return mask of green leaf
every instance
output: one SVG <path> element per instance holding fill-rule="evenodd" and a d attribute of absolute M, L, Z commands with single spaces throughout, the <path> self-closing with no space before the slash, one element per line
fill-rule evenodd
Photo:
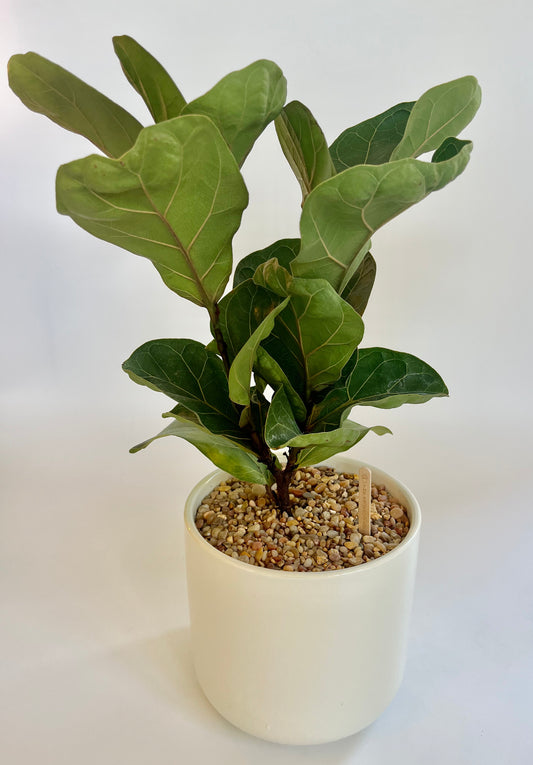
<path fill-rule="evenodd" d="M 434 153 L 431 159 L 433 163 L 441 162 L 450 159 L 458 154 L 464 146 L 469 144 L 469 140 L 462 140 L 454 137 L 450 137 L 445 139 L 439 147 Z"/>
<path fill-rule="evenodd" d="M 344 367 L 362 338 L 364 330 L 362 319 L 335 291 L 327 281 L 319 279 L 302 279 L 293 277 L 274 259 L 261 266 L 256 272 L 254 281 L 281 296 L 290 295 L 290 303 L 277 320 L 272 342 L 265 343 L 266 350 L 280 365 L 294 385 L 296 380 L 300 380 L 305 390 L 304 396 L 308 398 L 311 392 L 334 382 L 338 379 Z"/>
<path fill-rule="evenodd" d="M 382 164 L 389 160 L 392 152 L 403 136 L 409 115 L 415 102 L 405 102 L 396 105 L 382 113 L 359 124 L 345 130 L 333 143 L 329 149 L 337 172 L 341 172 L 349 167 L 361 164 Z"/>
<path fill-rule="evenodd" d="M 266 443 L 269 447 L 274 449 L 283 447 L 295 437 L 301 435 L 301 432 L 296 421 L 288 398 L 282 387 L 277 390 L 272 399 L 267 415 L 264 434 Z"/>
<path fill-rule="evenodd" d="M 347 420 L 338 429 L 319 433 L 308 433 L 294 438 L 285 445 L 290 447 L 303 449 L 298 456 L 298 467 L 303 467 L 319 463 L 340 452 L 345 451 L 360 441 L 365 435 L 371 431 L 378 435 L 391 434 L 390 430 L 383 426 L 366 427 L 351 421 Z"/>
<path fill-rule="evenodd" d="M 290 404 L 292 410 L 296 418 L 300 422 L 305 422 L 307 415 L 307 411 L 304 403 L 284 371 L 276 360 L 261 346 L 258 349 L 254 370 L 255 369 L 261 378 L 277 392 L 282 386 Z"/>
<path fill-rule="evenodd" d="M 270 484 L 273 479 L 266 466 L 259 462 L 257 456 L 251 451 L 221 435 L 214 434 L 185 412 L 179 414 L 176 410 L 173 414 L 173 421 L 162 431 L 157 435 L 137 445 L 130 450 L 133 453 L 145 448 L 155 440 L 167 436 L 179 436 L 195 446 L 220 469 L 226 471 L 239 480 L 266 484 Z"/>
<path fill-rule="evenodd" d="M 273 258 L 277 258 L 280 265 L 288 269 L 290 263 L 298 253 L 300 248 L 300 239 L 281 239 L 261 250 L 252 253 L 242 259 L 236 266 L 234 277 L 234 287 L 248 279 L 252 279 L 258 266 Z"/>
<path fill-rule="evenodd" d="M 9 84 L 13 91 L 30 110 L 43 114 L 61 127 L 85 137 L 106 154 L 111 157 L 118 157 L 132 147 L 142 126 L 132 115 L 108 98 L 63 68 L 35 53 L 29 52 L 12 56 L 8 65 Z"/>
<path fill-rule="evenodd" d="M 351 305 L 358 314 L 362 316 L 366 307 L 374 284 L 376 273 L 376 263 L 370 252 L 367 252 L 352 278 L 342 293 L 343 299 Z"/>
<path fill-rule="evenodd" d="M 242 428 L 251 426 L 255 432 L 262 437 L 264 433 L 265 424 L 270 403 L 256 385 L 250 390 L 250 403 L 241 411 L 240 424 Z"/>
<path fill-rule="evenodd" d="M 301 187 L 304 201 L 310 191 L 316 186 L 336 173 L 323 132 L 308 108 L 298 101 L 292 101 L 284 107 L 275 121 L 276 130 L 281 147 Z"/>
<path fill-rule="evenodd" d="M 142 130 L 134 147 L 117 161 L 94 155 L 59 167 L 56 186 L 58 212 L 69 215 L 78 225 L 98 237 L 151 260 L 170 289 L 184 297 L 209 308 L 222 294 L 232 269 L 231 240 L 239 226 L 243 210 L 249 201 L 247 191 L 234 159 L 213 123 L 203 115 L 176 118 Z"/>
<path fill-rule="evenodd" d="M 197 341 L 182 339 L 159 339 L 146 342 L 136 350 L 121 366 L 133 381 L 163 393 L 178 402 L 196 415 L 200 423 L 213 433 L 222 434 L 239 441 L 247 440 L 245 435 L 239 428 L 239 414 L 229 399 L 227 379 L 221 359 Z"/>
<path fill-rule="evenodd" d="M 251 279 L 247 279 L 225 295 L 219 303 L 219 315 L 218 324 L 227 347 L 230 363 L 234 360 L 238 353 L 261 323 L 280 302 L 280 298 L 271 292 L 256 285 Z"/>
<path fill-rule="evenodd" d="M 344 279 L 349 273 L 353 263 L 377 229 L 431 193 L 442 188 L 457 177 L 467 165 L 472 146 L 469 141 L 461 149 L 458 154 L 449 159 L 436 163 L 429 163 L 410 158 L 379 165 L 359 165 L 348 169 L 318 186 L 307 198 L 303 207 L 300 226 L 302 242 L 300 252 L 291 264 L 291 270 L 296 276 L 307 277 L 312 276 L 327 279 L 336 290 L 345 287 Z"/>
<path fill-rule="evenodd" d="M 130 36 L 125 35 L 113 37 L 113 44 L 115 52 L 119 59 L 123 70 L 129 82 L 142 97 L 156 123 L 179 116 L 186 103 L 182 94 L 162 65 L 146 50 Z"/>
<path fill-rule="evenodd" d="M 418 358 L 406 353 L 376 347 L 358 350 L 346 366 L 341 377 L 320 402 L 315 405 L 311 414 L 309 423 L 311 427 L 321 429 L 336 428 L 349 413 L 354 405 L 364 405 L 387 409 L 394 408 L 408 403 L 412 404 L 423 403 L 435 397 L 448 396 L 448 391 L 442 379 L 434 369 Z"/>
<path fill-rule="evenodd" d="M 410 114 L 402 139 L 392 153 L 391 160 L 397 160 L 409 157 L 416 157 L 423 153 L 437 149 L 446 137 L 455 136 L 468 125 L 478 110 L 481 100 L 481 90 L 476 79 L 470 75 L 434 87 L 425 92 L 416 102 Z"/>
<path fill-rule="evenodd" d="M 229 395 L 234 402 L 243 405 L 248 405 L 250 398 L 250 383 L 252 371 L 259 345 L 270 333 L 273 329 L 276 316 L 284 309 L 289 302 L 289 298 L 286 298 L 269 313 L 249 338 L 237 355 L 230 368 L 229 377 Z"/>
<path fill-rule="evenodd" d="M 191 102 L 184 109 L 182 114 L 201 114 L 210 117 L 217 126 L 241 166 L 256 140 L 265 128 L 280 112 L 284 104 L 286 96 L 286 81 L 279 67 L 269 60 L 259 60 L 242 69 L 231 73 L 216 84 L 209 92 Z"/>

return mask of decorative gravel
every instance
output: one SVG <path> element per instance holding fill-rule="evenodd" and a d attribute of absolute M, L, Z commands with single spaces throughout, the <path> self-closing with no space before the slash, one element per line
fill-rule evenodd
<path fill-rule="evenodd" d="M 322 571 L 349 568 L 380 557 L 396 547 L 409 531 L 409 520 L 403 506 L 393 498 L 384 486 L 372 484 L 371 535 L 362 536 L 358 529 L 358 475 L 338 473 L 332 468 L 306 468 L 295 472 L 290 491 L 293 515 L 278 512 L 265 487 L 230 479 L 222 483 L 204 498 L 196 513 L 196 526 L 207 541 L 223 553 L 249 564 L 266 568 L 290 571 Z"/>

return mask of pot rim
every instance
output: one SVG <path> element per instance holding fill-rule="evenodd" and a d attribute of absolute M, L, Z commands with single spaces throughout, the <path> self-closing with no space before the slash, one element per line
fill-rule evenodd
<path fill-rule="evenodd" d="M 388 478 L 396 484 L 395 491 L 400 491 L 404 495 L 410 521 L 410 527 L 406 536 L 395 548 L 379 558 L 351 567 L 330 571 L 288 571 L 255 566 L 227 555 L 216 548 L 207 541 L 196 527 L 194 519 L 199 503 L 196 498 L 203 498 L 204 487 L 220 475 L 220 481 L 225 477 L 231 477 L 231 474 L 218 468 L 207 475 L 192 488 L 186 499 L 184 515 L 186 530 L 194 542 L 202 546 L 205 553 L 214 556 L 221 565 L 233 566 L 251 576 L 269 577 L 287 579 L 314 579 L 319 575 L 322 579 L 351 576 L 362 576 L 375 570 L 380 566 L 389 565 L 400 555 L 404 554 L 416 542 L 420 532 L 421 522 L 421 510 L 417 499 L 408 487 L 396 478 L 382 469 L 355 458 L 342 457 L 342 461 L 349 461 L 358 469 L 365 466 L 382 475 L 385 485 Z M 318 466 L 336 467 L 322 462 Z M 347 472 L 342 466 L 340 470 Z M 206 494 L 210 490 L 205 489 Z"/>

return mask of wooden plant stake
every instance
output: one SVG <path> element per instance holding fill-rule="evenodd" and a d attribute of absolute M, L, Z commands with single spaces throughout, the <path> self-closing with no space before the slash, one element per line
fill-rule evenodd
<path fill-rule="evenodd" d="M 369 468 L 361 467 L 359 471 L 359 496 L 358 507 L 359 529 L 359 533 L 363 535 L 371 535 L 370 517 L 371 495 L 371 472 Z"/>

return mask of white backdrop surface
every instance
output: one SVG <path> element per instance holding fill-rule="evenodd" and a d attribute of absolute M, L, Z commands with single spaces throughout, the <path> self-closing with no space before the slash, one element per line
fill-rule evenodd
<path fill-rule="evenodd" d="M 3 62 L 13 53 L 33 50 L 66 67 L 148 122 L 142 102 L 125 81 L 112 49 L 111 35 L 129 33 L 157 56 L 191 100 L 228 72 L 263 57 L 274 59 L 288 76 L 289 97 L 308 104 L 331 142 L 343 129 L 437 84 L 465 74 L 476 74 L 483 89 L 483 106 L 464 134 L 475 142 L 471 163 L 461 178 L 392 222 L 373 238 L 379 274 L 365 319 L 365 342 L 415 353 L 437 368 L 447 382 L 452 397 L 388 412 L 365 410 L 363 423 L 390 425 L 394 437 L 369 437 L 356 448 L 360 456 L 399 476 L 418 494 L 425 516 L 408 666 L 400 693 L 382 718 L 365 732 L 336 744 L 308 749 L 281 747 L 254 740 L 226 724 L 203 698 L 190 667 L 180 507 L 187 492 L 210 464 L 189 445 L 170 438 L 133 457 L 127 447 L 160 430 L 164 398 L 131 384 L 119 365 L 144 340 L 168 336 L 209 339 L 203 311 L 168 292 L 148 262 L 91 237 L 55 211 L 54 178 L 58 165 L 93 152 L 90 144 L 28 111 L 8 89 L 5 75 L 0 84 L 1 107 L 2 208 L 0 500 L 1 504 L 0 759 L 8 765 L 207 762 L 234 763 L 427 763 L 529 764 L 533 758 L 529 720 L 533 701 L 533 620 L 531 563 L 531 282 L 531 127 L 533 116 L 530 45 L 532 22 L 529 2 L 471 4 L 385 1 L 378 3 L 308 1 L 152 3 L 95 0 L 82 8 L 64 0 L 42 3 L 8 0 L 0 36 Z M 243 167 L 251 199 L 234 245 L 235 260 L 282 237 L 298 234 L 299 191 L 270 125 Z"/>

